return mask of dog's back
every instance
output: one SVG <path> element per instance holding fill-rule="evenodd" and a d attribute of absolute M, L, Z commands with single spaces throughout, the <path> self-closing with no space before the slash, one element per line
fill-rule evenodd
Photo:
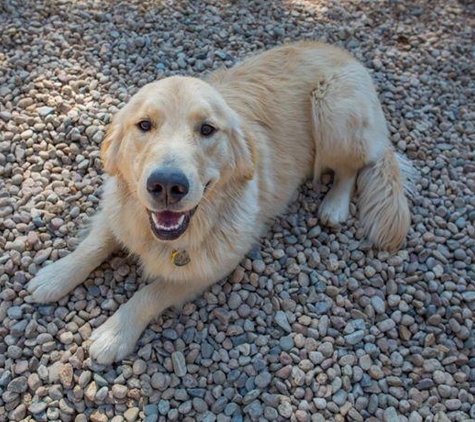
<path fill-rule="evenodd" d="M 316 42 L 304 42 L 282 46 L 248 59 L 233 69 L 217 72 L 210 77 L 210 81 L 224 97 L 231 107 L 243 115 L 254 133 L 260 155 L 260 170 L 261 204 L 265 217 L 272 217 L 285 207 L 293 191 L 303 180 L 312 174 L 316 182 L 323 172 L 330 169 L 335 172 L 334 190 L 322 204 L 320 216 L 323 223 L 334 225 L 347 220 L 350 200 L 358 173 L 361 219 L 366 232 L 376 246 L 385 249 L 395 249 L 400 246 L 409 228 L 409 209 L 404 193 L 405 176 L 411 167 L 397 159 L 391 146 L 384 116 L 372 81 L 366 69 L 348 53 L 338 48 Z"/>

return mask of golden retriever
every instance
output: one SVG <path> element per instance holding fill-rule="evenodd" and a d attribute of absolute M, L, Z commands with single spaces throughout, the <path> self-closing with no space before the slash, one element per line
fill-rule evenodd
<path fill-rule="evenodd" d="M 369 239 L 378 248 L 395 250 L 401 246 L 409 229 L 410 215 L 405 193 L 406 175 L 411 168 L 406 160 L 396 155 L 390 142 L 384 116 L 371 79 L 366 69 L 347 53 L 335 47 L 315 42 L 305 42 L 282 46 L 248 59 L 232 69 L 214 72 L 206 79 L 174 76 L 144 86 L 114 118 L 102 148 L 102 158 L 109 177 L 105 183 L 102 207 L 93 220 L 89 234 L 72 254 L 40 270 L 27 286 L 35 302 L 53 302 L 70 292 L 115 250 L 124 247 L 139 257 L 146 275 L 158 279 L 141 289 L 109 319 L 93 332 L 90 354 L 99 363 L 107 364 L 121 359 L 133 351 L 137 340 L 149 322 L 167 307 L 184 302 L 227 275 L 235 268 L 265 229 L 267 222 L 284 211 L 293 193 L 304 180 L 312 175 L 317 182 L 323 172 L 330 169 L 335 173 L 333 185 L 320 206 L 319 217 L 323 224 L 335 225 L 348 219 L 350 201 L 356 184 L 361 225 Z"/>

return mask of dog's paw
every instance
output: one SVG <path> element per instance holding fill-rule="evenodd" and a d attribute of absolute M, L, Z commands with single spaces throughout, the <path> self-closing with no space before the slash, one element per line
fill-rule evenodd
<path fill-rule="evenodd" d="M 139 322 L 134 321 L 134 315 L 129 315 L 126 309 L 120 309 L 102 325 L 94 331 L 91 336 L 92 343 L 89 349 L 89 355 L 98 363 L 106 365 L 121 360 L 133 352 L 137 341 L 141 334 L 144 328 Z"/>
<path fill-rule="evenodd" d="M 336 197 L 332 197 L 330 192 L 324 199 L 320 207 L 319 212 L 319 217 L 322 224 L 332 227 L 335 227 L 344 222 L 348 219 L 349 215 L 349 204 L 347 198 Z"/>
<path fill-rule="evenodd" d="M 37 303 L 48 303 L 57 301 L 70 292 L 77 284 L 76 280 L 77 276 L 69 265 L 68 256 L 41 269 L 33 279 L 28 283 L 26 287 L 31 296 L 33 301 Z"/>

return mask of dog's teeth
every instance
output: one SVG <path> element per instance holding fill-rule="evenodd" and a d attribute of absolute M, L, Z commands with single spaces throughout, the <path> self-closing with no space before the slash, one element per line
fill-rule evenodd
<path fill-rule="evenodd" d="M 185 219 L 185 215 L 181 215 L 177 223 L 173 225 L 165 225 L 161 223 L 156 215 L 156 214 L 151 213 L 153 222 L 158 229 L 160 230 L 171 231 L 179 229 L 183 224 Z"/>
<path fill-rule="evenodd" d="M 164 230 L 168 230 L 169 231 L 178 229 L 178 228 L 182 226 L 180 224 L 171 226 L 167 226 L 160 224 L 156 222 L 155 221 L 157 228 Z"/>
<path fill-rule="evenodd" d="M 152 214 L 152 219 L 155 225 L 158 226 L 159 226 L 159 223 L 156 215 L 152 213 L 151 216 Z"/>

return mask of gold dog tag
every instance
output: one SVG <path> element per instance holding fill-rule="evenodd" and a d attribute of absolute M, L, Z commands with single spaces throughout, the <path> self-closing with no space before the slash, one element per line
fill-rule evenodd
<path fill-rule="evenodd" d="M 185 250 L 181 250 L 181 251 L 176 250 L 172 253 L 171 258 L 171 262 L 175 265 L 180 267 L 183 266 L 187 265 L 191 260 L 188 254 Z"/>

